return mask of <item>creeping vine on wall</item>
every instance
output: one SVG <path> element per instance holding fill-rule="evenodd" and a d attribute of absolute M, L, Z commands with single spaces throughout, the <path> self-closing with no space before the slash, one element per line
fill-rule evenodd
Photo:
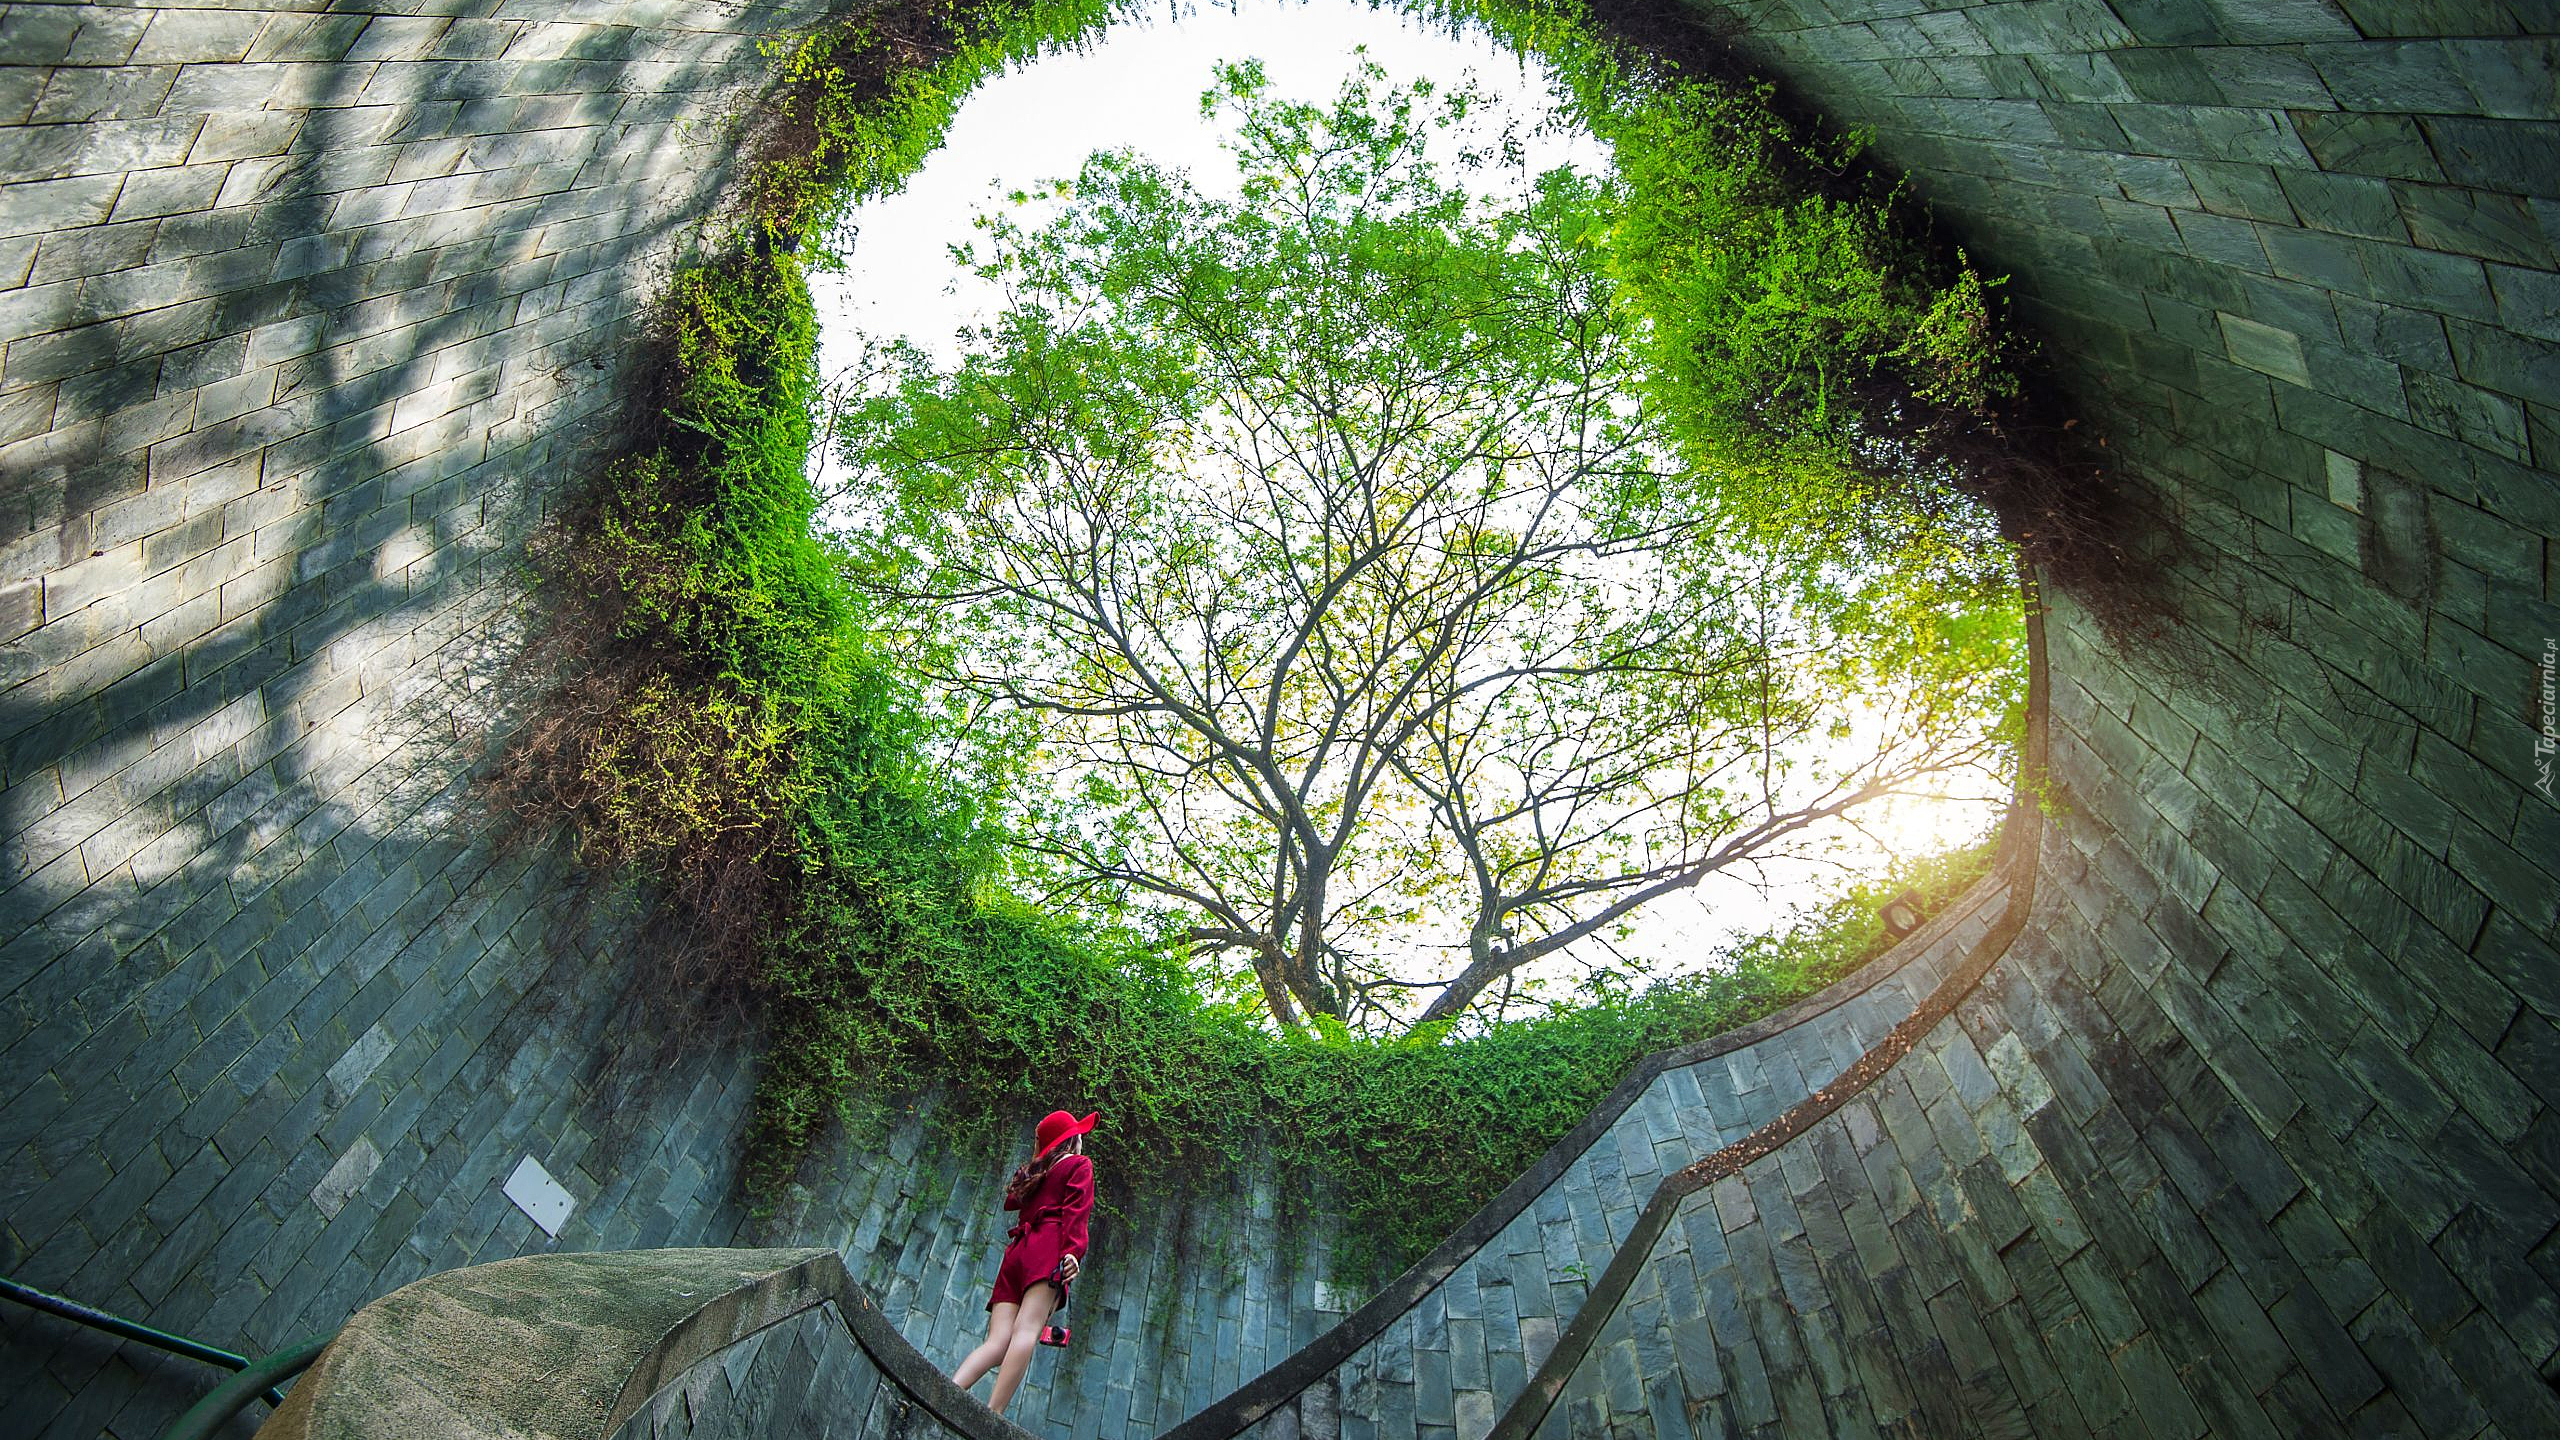
<path fill-rule="evenodd" d="M 849 203 L 900 183 L 933 147 L 967 89 L 1010 60 L 1089 34 L 1121 8 L 1114 0 L 903 0 L 787 45 L 729 233 L 676 275 L 658 308 L 650 383 L 637 403 L 630 450 L 570 504 L 537 550 L 551 617 L 537 656 L 562 678 L 502 761 L 496 794 L 527 831 L 564 831 L 583 861 L 656 897 L 664 989 L 734 998 L 762 1014 L 769 1038 L 751 1134 L 750 1184 L 784 1186 L 826 1128 L 936 1087 L 955 1121 L 1064 1104 L 1102 1109 L 1122 1184 L 1210 1183 L 1245 1148 L 1320 1181 L 1345 1226 L 1336 1275 L 1377 1274 L 1431 1246 L 1579 1120 L 1640 1055 L 1745 1022 L 1819 987 L 1880 947 L 1876 886 L 1853 892 L 1817 924 L 1743 950 L 1732 973 L 1682 979 L 1470 1033 L 1371 1043 L 1335 1032 L 1281 1037 L 1205 994 L 1184 960 L 1135 936 L 1085 931 L 1023 903 L 993 881 L 996 838 L 975 800 L 925 760 L 916 690 L 873 652 L 804 474 L 817 376 L 807 273 Z M 1595 22 L 1572 0 L 1446 0 L 1440 17 L 1479 23 L 1553 63 L 1631 183 L 1618 278 L 1655 325 L 1662 382 L 1691 417 L 1700 447 L 1788 487 L 1786 513 L 1929 515 L 1937 472 L 1880 446 L 1927 415 L 1982 421 L 2019 392 L 1989 281 L 1931 249 L 1918 211 L 1856 169 L 1853 144 L 1798 138 L 1755 89 L 1711 81 Z M 1923 877 L 1950 892 L 1980 871 L 1974 854 Z"/>

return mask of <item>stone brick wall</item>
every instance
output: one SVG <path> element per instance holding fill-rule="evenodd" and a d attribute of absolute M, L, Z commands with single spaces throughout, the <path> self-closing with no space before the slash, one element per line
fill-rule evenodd
<path fill-rule="evenodd" d="M 2534 761 L 2560 522 L 2560 305 L 2555 16 L 2547 6 L 2489 4 L 1775 3 L 1718 8 L 1749 27 L 1745 48 L 1812 108 L 1866 126 L 2036 318 L 2071 395 L 2144 481 L 2186 546 L 2171 574 L 2189 633 L 2119 654 L 2067 603 L 2052 625 L 2052 756 L 2070 811 L 2046 844 L 2047 916 L 1976 1001 L 1868 1098 L 1690 1206 L 1546 1423 L 1554 1433 L 1860 1433 L 1901 1423 L 2048 1435 L 2544 1434 L 2560 1426 L 2550 1380 L 2560 1369 L 2558 953 L 2560 814 Z"/>
<path fill-rule="evenodd" d="M 815 18 L 828 3 L 463 3 L 413 13 L 39 4 L 0 8 L 0 597 L 0 1271 L 249 1354 L 332 1328 L 363 1301 L 428 1272 L 532 1250 L 745 1243 L 770 1234 L 833 1243 L 943 1364 L 973 1344 L 1000 1234 L 991 1155 L 923 1155 L 911 1129 L 882 1156 L 835 1156 L 820 1197 L 783 1220 L 756 1220 L 733 1195 L 737 1132 L 754 1075 L 744 1036 L 693 1036 L 673 1063 L 631 1025 L 621 915 L 588 914 L 554 862 L 487 850 L 466 777 L 503 712 L 523 600 L 520 545 L 559 480 L 600 454 L 642 308 L 694 228 L 716 209 L 741 110 L 772 73 L 757 41 Z M 1236 1384 L 1300 1342 L 1334 1299 L 1283 1245 L 1267 1197 L 1177 1223 L 1106 1226 L 1074 1320 L 1123 1361 L 1118 1383 L 1168 1410 Z M 0 1306 L 0 1385 L 34 1434 L 150 1434 L 211 1382 L 206 1369 Z M 507 1201 L 501 1184 L 530 1155 L 578 1202 L 556 1241 Z M 1140 1237 L 1203 1237 L 1253 1258 L 1229 1271 L 1159 1259 Z M 1045 1357 L 1021 1404 L 1047 1407 L 1056 1357 Z"/>
<path fill-rule="evenodd" d="M 737 1221 L 715 1211 L 746 1076 L 733 1053 L 660 1109 L 676 1124 L 615 1134 L 592 1086 L 621 977 L 609 951 L 571 934 L 553 867 L 480 849 L 463 775 L 506 669 L 523 582 L 514 548 L 616 401 L 639 307 L 722 183 L 729 138 L 713 120 L 767 78 L 754 42 L 811 6 L 594 2 L 353 7 L 9 4 L 0 17 L 0 864 L 0 1265 L 24 1280 L 252 1354 L 336 1325 L 360 1301 L 429 1270 L 546 1244 L 497 1187 L 530 1153 L 583 1203 L 562 1243 L 596 1247 L 726 1235 Z M 206 1370 L 0 1308 L 0 1378 L 14 1434 L 149 1435 L 211 1381 Z"/>
<path fill-rule="evenodd" d="M 2042 331 L 2060 382 L 2176 534 L 2180 636 L 2119 651 L 2066 601 L 2050 622 L 2051 754 L 2066 808 L 2044 841 L 2039 925 L 1969 1004 L 1870 1092 L 1685 1208 L 1539 1413 L 1540 1285 L 1564 1326 L 1653 1175 L 1730 1138 L 1717 1091 L 1629 1109 L 1629 1132 L 1447 1284 L 1269 1430 L 1472 1437 L 1495 1424 L 1820 1434 L 1988 1416 L 2023 1432 L 2530 1434 L 2548 1428 L 2560 1346 L 2559 816 L 2535 757 L 2560 538 L 2558 14 L 2522 0 L 1741 0 L 1704 6 L 1805 107 L 1868 127 Z M 729 1199 L 751 1047 L 716 1037 L 670 1067 L 617 1014 L 627 975 L 611 914 L 580 915 L 548 861 L 478 847 L 464 775 L 499 712 L 523 582 L 510 551 L 611 410 L 637 309 L 724 181 L 725 114 L 768 73 L 753 44 L 817 4 L 403 0 L 405 14 L 37 3 L 0 16 L 0 1259 L 15 1276 L 240 1349 L 272 1348 L 425 1271 L 552 1245 L 498 1190 L 529 1154 L 578 1200 L 562 1248 L 800 1238 L 837 1245 L 938 1360 L 958 1354 L 996 1231 L 979 1158 L 846 1156 L 842 1191 L 759 1225 Z M 1344 1300 L 1278 1260 L 1204 1275 L 1136 1236 L 1076 1302 L 1093 1348 L 1038 1369 L 1017 1413 L 1084 1436 L 1162 1428 L 1318 1334 Z M 149 1434 L 203 1385 L 205 1373 L 0 1309 L 0 1383 L 37 1434 Z M 1730 1097 L 1775 1112 L 1821 1080 L 1803 1069 Z M 1241 1197 L 1230 1233 L 1264 1250 L 1268 1207 Z"/>
<path fill-rule="evenodd" d="M 1621 1112 L 1492 1234 L 1464 1255 L 1448 1257 L 1434 1284 L 1389 1316 L 1361 1315 L 1374 1336 L 1241 1432 L 1264 1440 L 1454 1434 L 1481 1438 L 1520 1397 L 1631 1232 L 1637 1216 L 1666 1176 L 1701 1156 L 1735 1143 L 1836 1079 L 1940 986 L 2009 911 L 2011 888 L 1998 880 L 1976 889 L 1965 904 L 1774 1030 L 1739 1045 L 1710 1044 L 1673 1055 Z"/>
<path fill-rule="evenodd" d="M 1009 1413 L 1018 1421 L 1057 1433 L 1116 1434 L 1162 1429 L 1289 1355 L 1357 1299 L 1327 1284 L 1323 1216 L 1281 1217 L 1271 1179 L 1262 1177 L 1243 1194 L 1176 1206 L 1138 1194 L 1113 1166 L 1108 1117 L 1093 1141 L 1106 1208 L 1092 1224 L 1092 1249 L 1062 1322 L 1075 1332 L 1071 1347 L 1039 1350 Z M 801 1204 L 742 1228 L 769 1243 L 832 1244 L 844 1254 L 850 1274 L 877 1298 L 884 1316 L 933 1363 L 948 1371 L 986 1336 L 988 1294 L 1013 1216 L 1000 1208 L 1003 1181 L 1028 1152 L 1028 1120 L 1016 1135 L 957 1149 L 931 1149 L 921 1122 L 904 1126 L 876 1153 L 838 1148 L 810 1165 L 813 1193 Z"/>
<path fill-rule="evenodd" d="M 785 1435 L 825 1435 L 834 1440 L 884 1440 L 888 1437 L 949 1434 L 929 1420 L 872 1365 L 846 1333 L 844 1323 L 830 1306 L 802 1313 L 689 1368 L 613 1434 L 612 1440 L 758 1440 Z"/>
<path fill-rule="evenodd" d="M 2536 1161 L 2481 1147 L 2392 1151 L 2398 1135 L 2325 1116 L 2287 1076 L 2318 1055 L 2301 1032 L 2242 1032 L 2224 1012 L 2238 982 L 2198 974 L 2173 946 L 2125 947 L 2124 935 L 2203 921 L 2146 886 L 2122 839 L 2086 822 L 2055 831 L 2036 922 L 1970 1000 L 1882 1082 L 1793 1144 L 1687 1202 L 1539 1434 L 1862 1433 L 1915 1424 L 1923 1433 L 2250 1435 L 2545 1434 L 2560 1426 L 2560 1404 L 2519 1341 L 2550 1334 L 2549 1291 L 2496 1248 L 2543 1221 Z"/>
<path fill-rule="evenodd" d="M 2103 937 L 2140 923 L 2142 887 L 2120 887 L 2121 841 L 2085 825 L 2055 834 L 2036 920 L 1980 989 L 1884 1080 L 1783 1150 L 1689 1199 L 1537 1433 L 1548 1435 L 1951 1433 L 2216 1436 L 2551 1434 L 2560 1405 L 2515 1341 L 2549 1329 L 2534 1280 L 2501 1268 L 2495 1236 L 2536 1213 L 2533 1184 L 2512 1161 L 2484 1164 L 2476 1194 L 2447 1189 L 2451 1167 L 2380 1153 L 2317 1115 L 2266 1056 L 2303 1048 L 2300 1036 L 2253 1049 L 2219 1011 L 2224 988 L 2191 973 L 2164 945 L 2129 954 Z"/>

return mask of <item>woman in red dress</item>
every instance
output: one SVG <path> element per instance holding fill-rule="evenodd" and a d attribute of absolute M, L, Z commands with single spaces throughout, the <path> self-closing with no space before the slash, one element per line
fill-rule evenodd
<path fill-rule="evenodd" d="M 1035 1156 L 1012 1175 L 1002 1204 L 1022 1217 L 1011 1230 L 989 1303 L 990 1321 L 986 1340 L 959 1365 L 952 1378 L 965 1390 L 992 1368 L 998 1373 L 988 1406 L 1001 1414 L 1025 1373 L 1037 1342 L 1064 1345 L 1067 1331 L 1047 1326 L 1051 1314 L 1063 1308 L 1087 1245 L 1088 1217 L 1094 1198 L 1094 1171 L 1079 1138 L 1094 1127 L 1096 1113 L 1078 1119 L 1062 1109 L 1039 1122 Z"/>

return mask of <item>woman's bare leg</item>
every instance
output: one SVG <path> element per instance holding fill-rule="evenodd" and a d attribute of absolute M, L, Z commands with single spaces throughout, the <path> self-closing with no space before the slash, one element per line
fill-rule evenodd
<path fill-rule="evenodd" d="M 987 1338 L 960 1365 L 953 1374 L 954 1383 L 966 1390 L 1005 1358 L 1018 1306 L 1011 1302 L 1000 1302 L 991 1308 Z M 1049 1307 L 1044 1304 L 1044 1315 Z"/>
<path fill-rule="evenodd" d="M 1001 1415 L 1027 1370 L 1036 1348 L 1038 1337 L 1054 1309 L 1060 1294 L 1054 1285 L 1044 1281 L 1030 1286 L 1016 1314 L 989 1403 L 990 1408 Z"/>

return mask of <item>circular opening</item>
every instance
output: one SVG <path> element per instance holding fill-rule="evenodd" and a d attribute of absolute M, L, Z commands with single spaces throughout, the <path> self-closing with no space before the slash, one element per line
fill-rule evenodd
<path fill-rule="evenodd" d="M 1730 949 L 1728 967 L 1647 977 L 1606 898 L 1675 852 L 1739 870 L 1727 840 L 1797 836 L 1850 810 L 1864 784 L 1791 790 L 1842 752 L 1897 761 L 1916 714 L 1977 761 L 2014 746 L 2024 657 L 2011 561 L 1969 466 L 2018 391 L 1995 282 L 1932 244 L 1920 213 L 1845 142 L 1788 123 L 1762 89 L 1698 71 L 1562 8 L 1486 6 L 1462 17 L 1551 69 L 1562 109 L 1601 141 L 1615 172 L 1545 177 L 1487 138 L 1438 180 L 1398 166 L 1405 130 L 1431 130 L 1458 88 L 1374 75 L 1359 93 L 1281 95 L 1239 70 L 1221 83 L 1264 181 L 1227 201 L 1128 158 L 980 234 L 990 270 L 1036 300 L 944 362 L 888 351 L 841 414 L 887 532 L 821 527 L 806 463 L 826 403 L 807 274 L 840 262 L 838 221 L 915 171 L 978 79 L 1112 16 L 1102 4 L 1017 11 L 918 3 L 880 10 L 792 45 L 733 244 L 713 246 L 669 285 L 657 382 L 635 451 L 565 520 L 546 553 L 559 603 L 545 643 L 574 676 L 508 757 L 500 787 L 529 819 L 570 818 L 585 857 L 663 888 L 669 994 L 738 993 L 760 1006 L 772 1034 L 754 1138 L 758 1184 L 780 1185 L 835 1116 L 875 1121 L 927 1088 L 956 1116 L 1068 1105 L 1123 1118 L 1102 1141 L 1147 1177 L 1204 1185 L 1245 1150 L 1306 1171 L 1344 1220 L 1351 1270 L 1411 1257 L 1502 1186 L 1646 1053 L 1774 1011 L 1888 944 L 1887 898 L 1925 910 L 1968 872 L 1886 876 L 1801 925 Z M 1363 750 L 1394 863 L 1356 874 L 1349 792 L 1268 785 L 1275 849 L 1229 848 L 1290 880 L 1221 935 L 1215 908 L 1135 902 L 1135 880 L 1071 876 L 1022 840 L 1128 836 L 1146 801 L 1040 727 L 1078 708 L 1001 683 L 956 688 L 951 658 L 1010 632 L 934 575 L 1003 579 L 981 519 L 1067 497 L 1082 545 L 1138 548 L 1197 615 L 1311 595 L 1430 638 L 1469 594 L 1493 617 L 1464 651 L 1372 666 L 1370 700 L 1276 725 L 1262 756 L 1237 759 L 1217 725 L 1150 744 L 1210 779 L 1185 799 L 1235 841 L 1254 804 L 1218 783 L 1313 767 L 1317 749 Z M 1356 633 L 1283 627 L 1252 640 L 1168 624 L 1146 654 L 1051 651 L 1049 681 L 1116 684 L 1150 658 L 1260 656 L 1218 684 L 1291 701 L 1337 683 L 1274 656 L 1362 652 Z M 1336 451 L 1261 484 L 1283 508 L 1213 526 L 1202 495 L 1243 491 L 1244 469 L 1184 470 L 1182 456 L 1249 449 L 1256 403 Z M 1353 513 L 1418 515 L 1405 548 L 1265 543 L 1330 483 Z M 1502 908 L 1467 904 L 1472 879 L 1540 874 L 1533 846 L 1570 820 L 1597 838 L 1553 892 Z M 1629 754 L 1633 788 L 1534 791 L 1545 755 Z M 1210 326 L 1181 325 L 1185 277 L 1227 287 Z M 1301 405 L 1328 374 L 1395 403 Z M 1301 921 L 1343 915 L 1386 922 L 1355 947 Z M 1457 963 L 1428 985 L 1396 967 L 1434 948 Z M 1344 166 L 1379 182 L 1388 202 L 1346 201 Z M 1391 571 L 1443 587 L 1398 600 Z M 1265 204 L 1291 186 L 1326 203 Z"/>
<path fill-rule="evenodd" d="M 1492 40 L 1347 3 L 1249 7 L 1134 28 L 993 79 L 960 108 L 948 141 L 899 192 L 864 201 L 828 240 L 847 263 L 816 283 L 834 430 L 817 463 L 826 524 L 870 560 L 871 619 L 955 723 L 938 748 L 1005 815 L 1012 882 L 1048 905 L 1167 936 L 1285 1025 L 1321 1014 L 1371 1034 L 1540 1011 L 1558 998 L 1732 965 L 1734 947 L 1853 881 L 1980 842 L 2007 799 L 2014 751 L 2002 729 L 2022 663 L 2007 544 L 1963 498 L 1889 537 L 1782 514 L 1769 459 L 1696 422 L 1701 386 L 1646 382 L 1695 300 L 1631 278 L 1662 260 L 1661 229 L 1719 227 L 1757 255 L 1716 257 L 1722 283 L 1773 292 L 1760 307 L 1830 305 L 1842 331 L 1926 285 L 1855 266 L 1920 268 L 1916 254 L 1821 254 L 1879 216 L 1806 207 L 1814 178 L 1764 158 L 1665 157 L 1623 113 L 1603 121 L 1635 160 L 1622 171 L 1555 73 Z M 1752 339 L 1799 346 L 1799 372 L 1856 342 L 1813 326 Z"/>

